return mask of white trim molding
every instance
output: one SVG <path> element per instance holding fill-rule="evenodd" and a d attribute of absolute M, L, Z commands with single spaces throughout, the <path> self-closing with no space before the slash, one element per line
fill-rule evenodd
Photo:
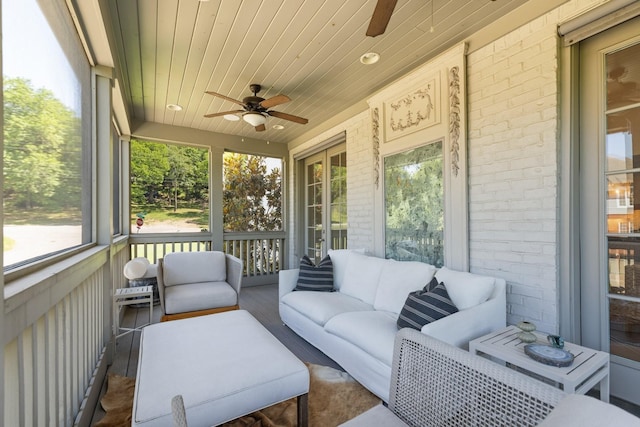
<path fill-rule="evenodd" d="M 440 55 L 400 80 L 382 90 L 369 99 L 374 159 L 374 180 L 376 196 L 375 254 L 384 257 L 384 185 L 379 185 L 381 171 L 385 157 L 433 142 L 443 141 L 444 173 L 444 198 L 445 222 L 444 239 L 445 243 L 444 258 L 446 266 L 457 270 L 469 271 L 469 244 L 468 237 L 466 121 L 466 43 L 462 43 Z"/>

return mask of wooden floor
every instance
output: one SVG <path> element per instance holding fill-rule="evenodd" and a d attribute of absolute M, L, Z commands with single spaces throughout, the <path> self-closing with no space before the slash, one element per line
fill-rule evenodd
<path fill-rule="evenodd" d="M 301 338 L 290 329 L 284 325 L 280 319 L 278 311 L 278 294 L 277 285 L 266 285 L 262 286 L 244 287 L 240 295 L 240 308 L 248 311 L 258 320 L 293 353 L 302 361 L 342 369 L 338 364 Z M 117 339 L 115 357 L 112 365 L 108 368 L 108 372 L 130 377 L 136 377 L 140 332 L 132 332 Z M 145 325 L 149 320 L 148 308 L 127 308 L 121 326 L 126 327 Z M 92 425 L 105 415 L 99 404 L 93 416 Z M 159 322 L 161 314 L 159 306 L 155 306 L 153 312 L 154 323 Z M 106 384 L 103 384 L 101 396 L 106 392 Z"/>
<path fill-rule="evenodd" d="M 278 292 L 277 285 L 267 285 L 263 286 L 246 287 L 242 289 L 240 300 L 240 308 L 248 311 L 257 319 L 293 353 L 302 361 L 342 369 L 334 361 L 301 338 L 281 322 L 278 311 Z M 140 332 L 134 332 L 117 339 L 116 352 L 113 364 L 109 367 L 108 372 L 131 377 L 136 377 Z M 130 308 L 125 312 L 122 327 L 130 327 L 148 323 L 149 315 L 147 308 Z M 631 404 L 612 397 L 610 402 L 640 417 L 640 407 Z M 99 404 L 93 416 L 92 425 L 105 415 Z M 160 306 L 155 306 L 153 314 L 155 324 L 160 321 Z M 103 384 L 101 396 L 106 392 L 106 384 Z M 595 397 L 599 396 L 597 392 L 591 393 Z"/>

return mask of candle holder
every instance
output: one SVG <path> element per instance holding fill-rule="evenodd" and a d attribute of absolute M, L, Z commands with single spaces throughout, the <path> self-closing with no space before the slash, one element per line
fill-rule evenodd
<path fill-rule="evenodd" d="M 521 321 L 515 326 L 522 331 L 517 335 L 520 340 L 525 343 L 534 343 L 537 339 L 536 335 L 532 332 L 536 330 L 535 324 L 527 321 Z"/>

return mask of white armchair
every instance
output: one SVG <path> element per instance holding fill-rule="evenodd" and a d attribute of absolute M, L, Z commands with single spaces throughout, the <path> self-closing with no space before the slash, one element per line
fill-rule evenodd
<path fill-rule="evenodd" d="M 534 426 L 544 419 L 566 395 L 560 390 L 493 362 L 448 344 L 412 329 L 402 329 L 397 334 L 395 343 L 390 396 L 388 408 L 380 405 L 345 423 L 344 427 L 362 427 L 370 425 L 385 426 L 488 426 Z"/>
<path fill-rule="evenodd" d="M 640 419 L 615 406 L 585 395 L 567 394 L 559 389 L 494 362 L 453 346 L 412 329 L 402 329 L 397 333 L 394 350 L 389 406 L 379 405 L 342 425 L 342 427 L 366 427 L 374 425 L 382 427 L 433 426 L 464 427 L 470 426 L 573 427 L 590 427 L 613 426 L 640 427 Z"/>
<path fill-rule="evenodd" d="M 202 252 L 177 252 L 168 254 L 158 261 L 157 278 L 161 307 L 163 313 L 162 321 L 171 320 L 238 309 L 243 267 L 241 260 L 234 256 L 217 251 L 206 251 Z"/>

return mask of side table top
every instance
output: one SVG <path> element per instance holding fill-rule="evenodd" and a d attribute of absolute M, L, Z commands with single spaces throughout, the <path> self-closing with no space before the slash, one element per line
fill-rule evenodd
<path fill-rule="evenodd" d="M 558 367 L 544 364 L 536 361 L 525 354 L 524 349 L 526 343 L 521 342 L 517 336 L 520 330 L 513 325 L 503 329 L 476 339 L 470 342 L 469 347 L 471 352 L 480 352 L 514 365 L 557 381 L 563 381 L 570 378 L 573 382 L 588 378 L 595 371 L 609 362 L 609 354 L 604 352 L 580 346 L 576 344 L 565 342 L 564 349 L 568 351 L 574 355 L 574 362 L 568 367 Z M 548 345 L 546 335 L 535 331 L 537 344 Z"/>
<path fill-rule="evenodd" d="M 125 297 L 129 298 L 130 297 L 143 296 L 153 294 L 153 286 L 142 286 L 140 287 L 136 287 L 120 288 L 116 289 L 115 294 L 114 292 L 114 297 Z"/>

